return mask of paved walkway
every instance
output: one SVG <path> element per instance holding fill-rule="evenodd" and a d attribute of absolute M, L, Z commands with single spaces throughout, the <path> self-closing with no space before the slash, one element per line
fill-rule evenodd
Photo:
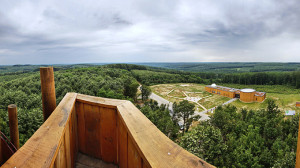
<path fill-rule="evenodd" d="M 173 113 L 173 103 L 161 97 L 154 93 L 152 93 L 149 97 L 149 98 L 154 100 L 158 102 L 159 105 L 164 104 L 169 105 L 170 115 L 174 114 Z M 195 115 L 199 115 L 201 116 L 200 121 L 202 121 L 210 119 L 208 115 L 202 112 L 195 111 Z M 184 121 L 179 121 L 179 125 L 180 123 L 182 126 L 183 122 Z"/>
<path fill-rule="evenodd" d="M 171 116 L 173 113 L 173 103 L 161 97 L 154 93 L 151 93 L 150 97 L 149 95 L 149 98 L 154 100 L 158 102 L 158 105 L 165 104 L 169 106 L 170 114 Z M 202 117 L 198 120 L 203 121 L 208 120 L 211 118 L 205 113 L 210 112 L 211 112 L 215 110 L 217 106 L 210 109 L 207 109 L 202 105 L 197 102 L 194 102 L 198 105 L 204 109 L 204 111 L 198 112 L 200 111 L 196 110 L 194 116 L 196 115 L 200 115 Z M 237 100 L 239 98 L 234 98 L 222 104 L 222 106 L 226 105 L 233 102 Z M 179 124 L 182 124 L 183 122 L 184 121 L 179 121 Z"/>

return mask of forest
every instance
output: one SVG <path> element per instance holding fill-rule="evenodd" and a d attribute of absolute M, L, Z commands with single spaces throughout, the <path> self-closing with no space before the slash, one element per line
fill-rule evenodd
<path fill-rule="evenodd" d="M 224 73 L 231 73 L 252 72 L 279 72 L 292 71 L 296 71 L 300 70 L 300 63 L 283 63 L 277 62 L 279 63 L 272 62 L 268 63 L 268 62 L 261 63 L 263 62 L 180 62 L 178 63 L 137 63 L 140 65 L 145 65 L 147 66 L 163 68 L 179 70 L 193 72 L 203 72 Z"/>
<path fill-rule="evenodd" d="M 250 72 L 234 73 L 230 73 L 198 72 L 193 72 L 181 71 L 174 69 L 168 69 L 148 67 L 140 66 L 136 65 L 120 64 L 115 64 L 106 66 L 110 67 L 125 69 L 131 71 L 135 78 L 140 82 L 147 85 L 151 85 L 167 83 L 177 83 L 181 82 L 190 83 L 203 83 L 207 84 L 218 83 L 227 83 L 249 85 L 284 85 L 291 86 L 295 88 L 300 88 L 300 71 L 282 72 Z"/>
<path fill-rule="evenodd" d="M 55 68 L 55 80 L 57 103 L 59 103 L 67 92 L 74 92 L 96 96 L 130 100 L 167 136 L 187 150 L 218 167 L 294 167 L 296 152 L 299 114 L 286 119 L 273 101 L 268 102 L 268 108 L 256 110 L 238 109 L 233 106 L 218 107 L 211 117 L 211 120 L 194 123 L 197 118 L 191 117 L 194 107 L 185 102 L 174 105 L 175 112 L 171 116 L 168 108 L 164 105 L 159 106 L 157 102 L 146 99 L 149 97 L 141 95 L 142 100 L 138 100 L 137 87 L 142 83 L 142 94 L 149 94 L 149 85 L 168 83 L 195 83 L 210 84 L 214 82 L 221 83 L 268 85 L 284 85 L 296 88 L 300 86 L 300 71 L 284 72 L 254 72 L 232 73 L 190 72 L 146 66 L 125 64 L 113 64 L 109 65 L 80 67 L 73 67 Z M 1 131 L 9 137 L 7 106 L 11 104 L 16 104 L 18 108 L 18 114 L 20 137 L 20 144 L 23 145 L 39 127 L 43 122 L 40 79 L 39 73 L 36 68 L 24 71 L 14 67 L 11 72 L 0 73 L 0 123 Z M 181 118 L 186 121 L 184 126 L 179 126 L 177 121 Z"/>
<path fill-rule="evenodd" d="M 16 104 L 18 108 L 18 114 L 20 138 L 20 145 L 24 144 L 39 127 L 43 121 L 41 95 L 40 77 L 39 72 L 24 73 L 1 76 L 0 79 L 0 113 L 1 125 L 0 123 L 1 130 L 5 135 L 9 135 L 7 107 L 10 104 Z M 134 100 L 136 95 L 138 85 L 139 85 L 135 78 L 126 70 L 97 67 L 93 67 L 89 68 L 80 68 L 55 71 L 55 81 L 57 104 L 60 102 L 67 92 L 75 92 L 89 95 L 107 97 L 122 99 Z"/>

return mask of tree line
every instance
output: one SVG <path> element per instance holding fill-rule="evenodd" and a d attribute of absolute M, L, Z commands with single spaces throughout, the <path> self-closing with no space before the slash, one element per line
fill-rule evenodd
<path fill-rule="evenodd" d="M 206 72 L 193 72 L 181 71 L 172 69 L 168 69 L 153 67 L 129 64 L 113 64 L 105 66 L 121 69 L 125 69 L 131 72 L 136 79 L 143 84 L 150 85 L 169 83 L 202 83 L 206 84 L 217 83 L 227 83 L 247 85 L 286 85 L 291 86 L 295 88 L 300 88 L 300 71 L 282 72 L 244 72 L 238 73 Z"/>
<path fill-rule="evenodd" d="M 83 68 L 55 71 L 55 81 L 57 104 L 60 102 L 67 92 L 73 92 L 96 96 L 121 99 L 125 99 L 133 101 L 136 99 L 137 88 L 139 84 L 138 83 L 131 73 L 125 70 L 99 67 L 92 67 L 90 68 Z M 41 91 L 39 72 L 30 72 L 32 73 L 10 74 L 0 77 L 2 79 L 9 79 L 0 81 L 0 126 L 1 130 L 5 135 L 9 136 L 8 118 L 7 107 L 10 104 L 16 104 L 18 108 L 19 131 L 20 135 L 20 144 L 23 145 L 40 126 L 43 122 Z"/>

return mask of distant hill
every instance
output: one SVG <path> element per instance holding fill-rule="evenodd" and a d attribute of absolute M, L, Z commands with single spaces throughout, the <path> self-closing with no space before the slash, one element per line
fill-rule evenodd
<path fill-rule="evenodd" d="M 154 67 L 173 69 L 184 71 L 197 72 L 206 72 L 225 73 L 246 72 L 273 72 L 292 71 L 296 71 L 300 70 L 300 63 L 268 63 L 246 62 L 234 62 L 226 63 L 222 62 L 216 63 L 211 63 L 207 62 L 201 63 L 197 62 L 199 63 L 136 63 L 134 64 L 140 65 L 144 65 Z"/>
<path fill-rule="evenodd" d="M 40 67 L 53 66 L 55 70 L 67 69 L 74 68 L 82 68 L 87 67 L 96 66 L 96 64 L 64 64 L 46 65 L 39 65 L 21 64 L 17 64 L 15 65 L 0 65 L 0 74 L 9 73 L 21 73 L 32 72 L 39 71 L 39 69 Z"/>

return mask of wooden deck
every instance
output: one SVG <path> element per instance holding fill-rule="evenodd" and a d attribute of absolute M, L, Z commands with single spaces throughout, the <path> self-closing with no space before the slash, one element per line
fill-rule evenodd
<path fill-rule="evenodd" d="M 95 168 L 115 168 L 119 167 L 113 164 L 107 163 L 99 159 L 83 154 L 79 152 L 77 156 L 77 158 L 75 166 L 77 168 L 92 168 L 90 167 Z"/>

